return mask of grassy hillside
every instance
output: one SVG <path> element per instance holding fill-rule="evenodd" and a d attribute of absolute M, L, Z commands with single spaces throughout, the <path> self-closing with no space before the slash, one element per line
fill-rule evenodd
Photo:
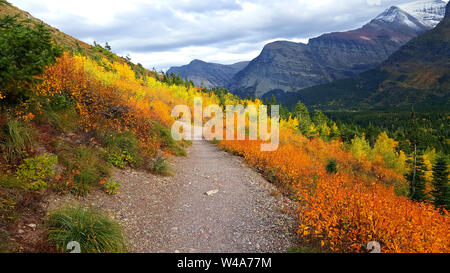
<path fill-rule="evenodd" d="M 105 57 L 111 61 L 116 61 L 129 64 L 138 77 L 146 77 L 163 78 L 163 76 L 158 73 L 146 69 L 140 64 L 133 63 L 126 57 L 119 56 L 98 44 L 91 45 L 75 38 L 47 24 L 41 20 L 35 17 L 31 14 L 16 7 L 4 0 L 0 1 L 0 17 L 9 16 L 16 16 L 20 20 L 24 20 L 26 24 L 33 25 L 42 24 L 50 30 L 53 40 L 65 50 L 84 55 L 96 60 L 101 64 L 101 59 Z"/>
<path fill-rule="evenodd" d="M 46 24 L 39 19 L 34 17 L 29 13 L 18 8 L 12 5 L 5 1 L 4 0 L 2 4 L 0 1 L 0 17 L 7 16 L 5 15 L 13 16 L 17 15 L 19 19 L 25 20 L 29 20 L 33 23 L 44 23 L 51 31 L 53 37 L 57 43 L 65 46 L 74 50 L 80 48 L 84 50 L 91 56 L 97 53 L 95 49 L 90 45 L 62 32 L 55 28 Z"/>

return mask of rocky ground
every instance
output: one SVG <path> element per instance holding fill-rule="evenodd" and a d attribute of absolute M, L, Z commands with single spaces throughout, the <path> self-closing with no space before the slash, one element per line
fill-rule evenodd
<path fill-rule="evenodd" d="M 130 252 L 206 253 L 211 252 L 229 253 L 234 252 L 284 252 L 290 247 L 295 245 L 295 204 L 278 193 L 275 187 L 269 183 L 259 174 L 247 166 L 241 158 L 229 155 L 206 141 L 196 141 L 188 150 L 188 158 L 173 158 L 172 163 L 177 172 L 175 176 L 165 178 L 134 170 L 115 170 L 114 179 L 122 184 L 120 193 L 111 197 L 100 191 L 95 191 L 85 198 L 79 199 L 69 196 L 50 196 L 47 200 L 48 210 L 68 202 L 80 202 L 103 210 L 122 223 L 130 243 Z"/>

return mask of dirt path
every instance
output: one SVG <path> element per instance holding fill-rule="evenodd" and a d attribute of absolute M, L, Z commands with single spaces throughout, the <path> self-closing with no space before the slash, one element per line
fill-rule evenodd
<path fill-rule="evenodd" d="M 188 150 L 188 158 L 176 158 L 171 162 L 175 165 L 176 173 L 174 177 L 164 178 L 133 170 L 115 171 L 114 178 L 122 184 L 121 193 L 112 197 L 98 191 L 89 195 L 83 202 L 106 211 L 123 224 L 131 245 L 131 252 L 164 252 L 199 253 L 218 252 L 222 253 L 239 252 L 285 252 L 289 247 L 294 245 L 294 237 L 295 224 L 294 217 L 284 212 L 293 208 L 295 204 L 279 195 L 275 196 L 276 188 L 270 184 L 257 173 L 245 165 L 241 159 L 221 151 L 215 146 L 205 141 L 197 141 Z M 55 205 L 68 200 L 54 200 L 51 204 Z"/>

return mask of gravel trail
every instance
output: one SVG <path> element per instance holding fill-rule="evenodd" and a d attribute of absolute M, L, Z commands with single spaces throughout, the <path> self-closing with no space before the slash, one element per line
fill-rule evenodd
<path fill-rule="evenodd" d="M 219 150 L 216 146 L 204 141 L 195 141 L 192 147 L 187 149 L 188 154 L 187 158 L 173 158 L 172 163 L 176 171 L 176 176 L 165 178 L 134 170 L 115 170 L 114 179 L 122 184 L 120 193 L 111 197 L 100 191 L 96 191 L 81 200 L 85 204 L 102 209 L 121 222 L 129 239 L 131 252 L 150 253 L 212 253 L 269 253 L 284 252 L 290 247 L 295 245 L 295 215 L 291 212 L 296 208 L 294 203 L 277 193 L 276 187 L 267 182 L 262 176 L 247 166 L 242 159 Z M 50 206 L 59 205 L 74 197 L 53 197 L 56 199 L 49 202 Z"/>

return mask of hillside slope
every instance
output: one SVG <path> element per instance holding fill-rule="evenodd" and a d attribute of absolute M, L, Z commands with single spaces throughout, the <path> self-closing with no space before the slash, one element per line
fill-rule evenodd
<path fill-rule="evenodd" d="M 113 60 L 127 63 L 132 66 L 136 73 L 141 75 L 146 74 L 156 78 L 158 75 L 152 71 L 144 68 L 139 64 L 135 64 L 123 57 L 121 57 L 97 44 L 94 46 L 73 37 L 35 17 L 31 14 L 16 7 L 4 0 L 4 2 L 0 1 L 0 17 L 7 16 L 17 16 L 19 20 L 29 20 L 31 24 L 44 24 L 50 31 L 55 42 L 66 50 L 74 51 L 88 56 L 91 58 L 99 60 L 103 57 Z"/>
<path fill-rule="evenodd" d="M 34 23 L 42 23 L 51 30 L 52 34 L 54 38 L 57 43 L 63 45 L 72 49 L 77 49 L 78 47 L 84 50 L 86 50 L 89 55 L 93 55 L 95 51 L 92 46 L 73 37 L 60 31 L 57 29 L 45 23 L 39 19 L 34 17 L 28 12 L 22 10 L 10 4 L 6 3 L 0 3 L 0 17 L 8 15 L 13 16 L 17 15 L 19 19 L 25 20 L 29 20 Z"/>
<path fill-rule="evenodd" d="M 296 43 L 280 41 L 267 45 L 259 56 L 254 60 L 242 71 L 237 74 L 229 87 L 232 92 L 241 96 L 249 95 L 259 97 L 270 96 L 274 94 L 279 97 L 285 92 L 295 92 L 308 87 L 333 81 L 339 79 L 353 77 L 364 71 L 374 68 L 411 39 L 431 29 L 433 24 L 421 17 L 417 18 L 398 7 L 391 7 L 360 29 L 344 32 L 329 33 L 310 40 L 309 44 Z M 443 11 L 439 9 L 426 10 L 429 16 L 437 20 L 443 17 Z M 439 5 L 443 6 L 446 2 L 440 1 Z"/>
<path fill-rule="evenodd" d="M 361 74 L 357 77 L 338 81 L 328 84 L 305 89 L 298 93 L 299 98 L 308 105 L 320 108 L 340 108 L 345 107 L 382 108 L 417 104 L 429 107 L 448 107 L 450 90 L 450 6 L 447 5 L 445 18 L 436 28 L 410 41 L 381 65 L 375 69 Z"/>
<path fill-rule="evenodd" d="M 194 60 L 189 64 L 184 66 L 178 67 L 173 67 L 168 70 L 169 75 L 172 73 L 176 75 L 179 74 L 183 79 L 186 78 L 193 81 L 195 85 L 199 87 L 203 85 L 208 88 L 219 87 L 225 87 L 231 84 L 231 80 L 236 74 L 247 66 L 249 62 L 241 62 L 230 65 L 225 65 L 213 63 L 209 63 L 199 60 Z"/>

